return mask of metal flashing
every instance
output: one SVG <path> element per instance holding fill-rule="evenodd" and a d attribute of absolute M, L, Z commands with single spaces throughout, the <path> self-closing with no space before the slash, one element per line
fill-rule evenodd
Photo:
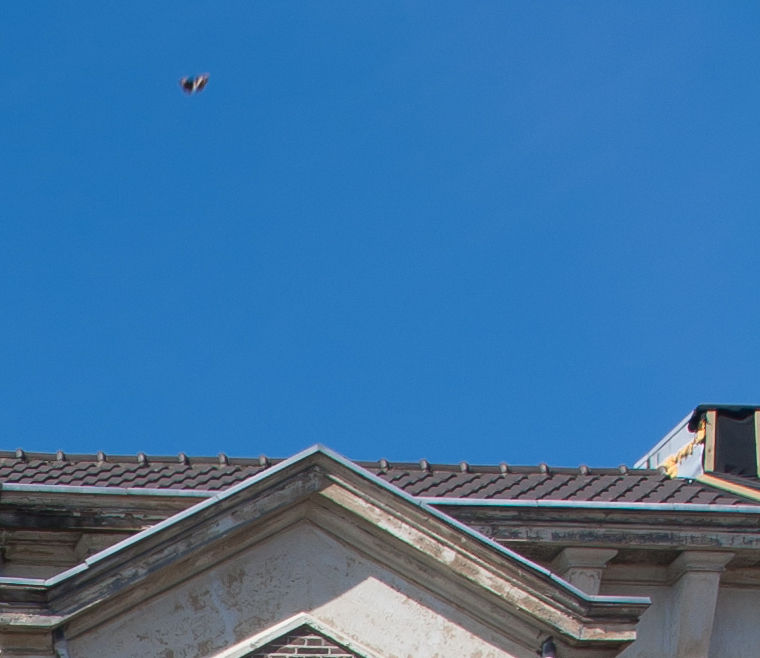
<path fill-rule="evenodd" d="M 636 469 L 647 468 L 651 467 L 650 462 L 650 458 L 658 453 L 663 448 L 688 425 L 694 412 L 691 412 L 685 417 L 661 439 L 644 455 L 640 459 L 635 462 L 634 467 Z"/>
<path fill-rule="evenodd" d="M 634 511 L 662 511 L 709 513 L 739 513 L 756 514 L 760 513 L 760 505 L 731 505 L 709 504 L 679 503 L 650 503 L 599 501 L 580 501 L 532 499 L 528 500 L 520 499 L 503 500 L 499 499 L 453 498 L 439 498 L 421 497 L 420 501 L 428 505 L 440 506 L 503 507 L 585 509 L 629 510 Z M 757 491 L 751 490 L 755 495 L 750 498 L 760 501 Z M 716 486 L 711 478 L 710 481 L 704 480 L 704 484 Z M 698 478 L 701 482 L 704 478 Z"/>
<path fill-rule="evenodd" d="M 45 493 L 75 495 L 83 494 L 96 495 L 150 496 L 173 497 L 210 497 L 218 493 L 217 491 L 192 489 L 168 489 L 129 487 L 78 485 L 55 485 L 20 483 L 0 483 L 0 496 L 2 491 L 28 493 Z"/>
<path fill-rule="evenodd" d="M 712 473 L 706 473 L 696 478 L 697 481 L 729 492 L 738 495 L 760 502 L 760 491 L 740 484 L 726 481 L 719 476 Z"/>

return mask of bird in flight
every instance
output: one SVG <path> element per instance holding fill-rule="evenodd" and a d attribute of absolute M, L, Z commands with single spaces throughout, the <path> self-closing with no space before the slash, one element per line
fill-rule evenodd
<path fill-rule="evenodd" d="M 202 91 L 207 84 L 209 77 L 208 72 L 203 74 L 181 78 L 179 83 L 181 87 L 186 93 L 191 94 Z"/>

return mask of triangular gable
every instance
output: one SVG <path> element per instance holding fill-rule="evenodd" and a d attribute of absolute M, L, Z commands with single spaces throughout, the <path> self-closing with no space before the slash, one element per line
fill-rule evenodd
<path fill-rule="evenodd" d="M 300 613 L 216 655 L 212 658 L 271 658 L 286 655 L 290 658 L 301 658 L 305 656 L 328 655 L 332 658 L 381 658 L 369 650 L 356 644 L 354 640 L 343 637 L 341 633 L 306 613 Z M 301 647 L 307 647 L 311 652 L 298 654 Z"/>
<path fill-rule="evenodd" d="M 289 658 L 312 658 L 316 655 L 328 655 L 332 658 L 364 658 L 357 654 L 349 651 L 346 647 L 340 646 L 324 635 L 307 625 L 303 625 L 293 631 L 247 654 L 244 658 L 279 658 L 285 655 Z"/>
<path fill-rule="evenodd" d="M 65 624 L 70 634 L 81 633 L 135 606 L 195 573 L 199 573 L 300 521 L 308 522 L 438 596 L 461 607 L 488 627 L 502 629 L 509 617 L 509 636 L 533 643 L 536 635 L 554 633 L 577 645 L 620 646 L 635 639 L 635 623 L 649 601 L 645 599 L 587 596 L 545 569 L 504 548 L 327 449 L 316 446 L 91 557 L 78 566 L 45 581 L 0 578 L 4 600 L 28 601 L 32 589 L 38 600 L 45 602 L 34 615 L 0 614 L 0 628 L 44 632 Z"/>

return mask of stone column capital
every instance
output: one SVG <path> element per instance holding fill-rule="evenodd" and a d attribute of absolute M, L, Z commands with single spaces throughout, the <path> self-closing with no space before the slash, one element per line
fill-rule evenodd
<path fill-rule="evenodd" d="M 734 557 L 734 553 L 721 551 L 683 551 L 679 555 L 669 566 L 669 571 L 671 578 L 676 579 L 688 572 L 722 572 L 730 560 Z"/>
<path fill-rule="evenodd" d="M 591 594 L 598 594 L 600 588 L 603 572 L 606 565 L 618 552 L 614 549 L 583 547 L 567 547 L 561 551 L 552 563 L 551 568 L 563 578 L 586 593 Z"/>
<path fill-rule="evenodd" d="M 617 555 L 618 550 L 614 549 L 582 547 L 567 547 L 562 550 L 552 563 L 552 569 L 560 573 L 562 573 L 572 568 L 593 568 L 600 569 L 605 567 L 607 563 Z"/>

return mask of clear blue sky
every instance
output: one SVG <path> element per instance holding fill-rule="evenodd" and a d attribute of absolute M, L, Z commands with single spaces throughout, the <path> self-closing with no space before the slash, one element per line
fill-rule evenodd
<path fill-rule="evenodd" d="M 760 403 L 760 302 L 760 5 L 755 2 L 177 2 L 3 2 L 0 8 L 0 195 L 0 449 L 212 454 L 287 456 L 317 441 L 358 459 L 614 465 L 633 462 L 699 402 Z M 206 71 L 212 75 L 203 93 L 187 97 L 176 83 L 182 75 Z"/>

